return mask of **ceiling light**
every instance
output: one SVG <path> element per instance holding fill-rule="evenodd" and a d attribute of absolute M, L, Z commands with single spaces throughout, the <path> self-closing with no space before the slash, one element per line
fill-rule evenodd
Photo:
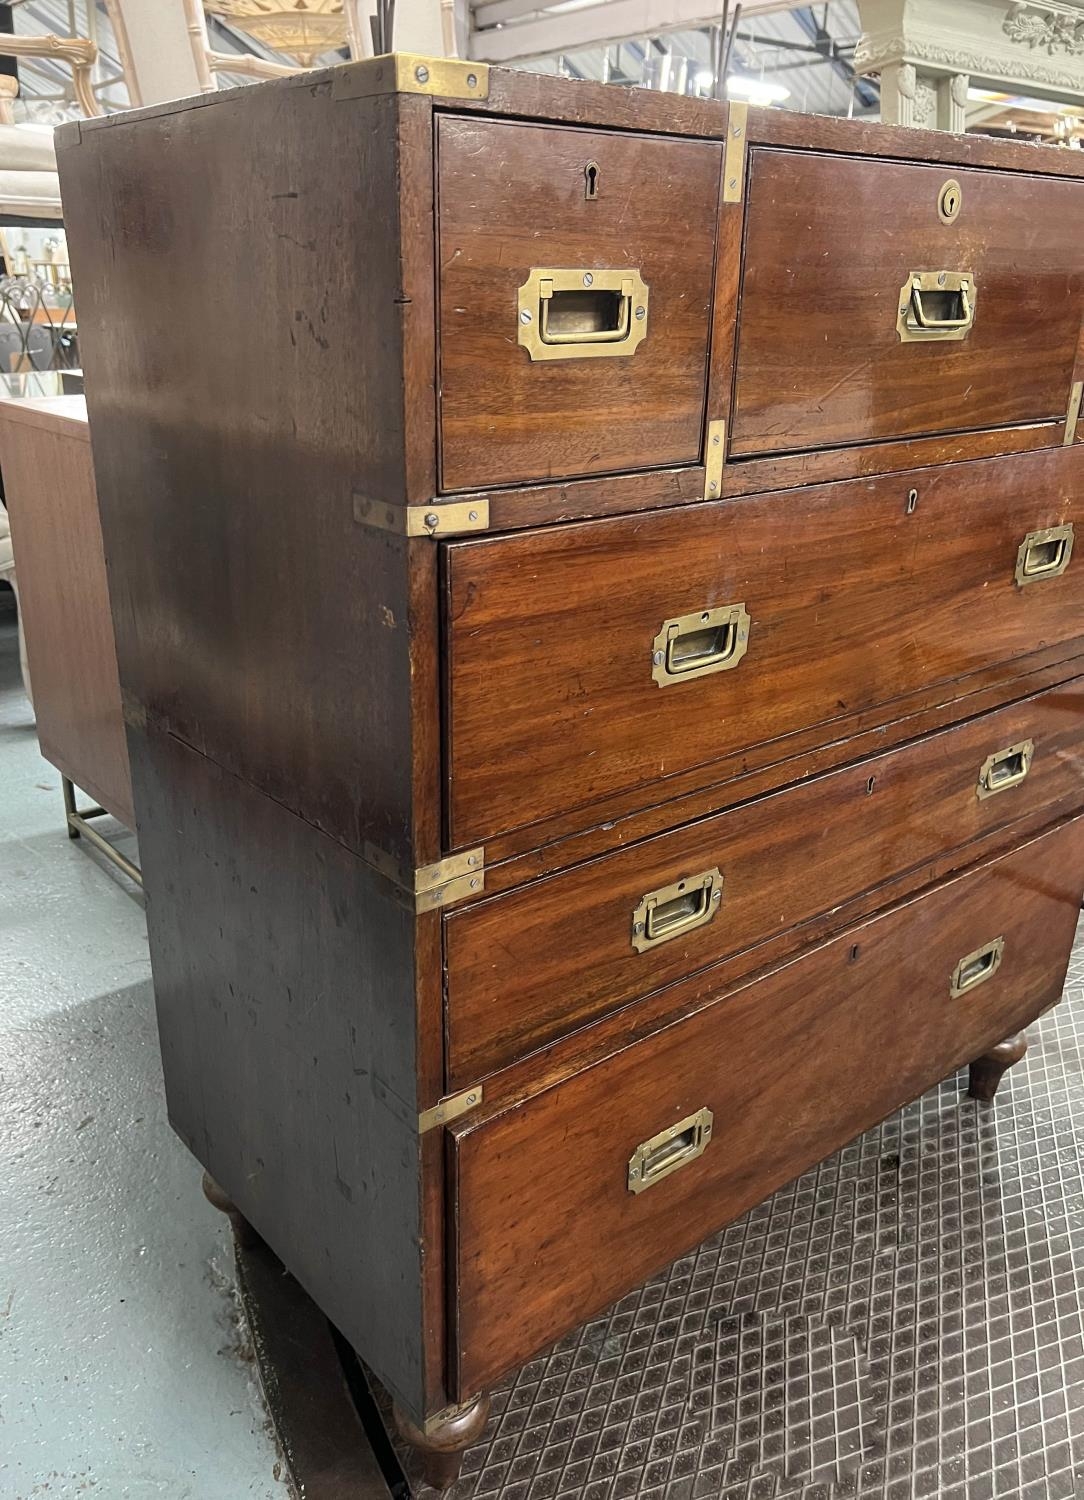
<path fill-rule="evenodd" d="M 758 79 L 732 74 L 727 77 L 727 91 L 755 105 L 768 105 L 782 102 L 790 97 L 790 92 L 786 87 L 765 79 Z"/>

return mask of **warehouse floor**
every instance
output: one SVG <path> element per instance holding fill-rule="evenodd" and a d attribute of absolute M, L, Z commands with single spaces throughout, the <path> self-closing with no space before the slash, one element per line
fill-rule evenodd
<path fill-rule="evenodd" d="M 11 595 L 0 589 L 0 1495 L 5 1500 L 99 1496 L 104 1500 L 284 1500 L 286 1493 L 238 1313 L 227 1224 L 202 1198 L 199 1169 L 165 1123 L 142 903 L 137 891 L 65 836 L 59 774 L 38 754 L 32 712 L 20 687 Z"/>
<path fill-rule="evenodd" d="M 482 1441 L 468 1454 L 454 1500 L 835 1500 L 845 1497 L 1058 1500 L 1084 1496 L 1084 1140 L 1074 1122 L 1084 1116 L 1084 942 L 1078 941 L 1064 1004 L 1029 1031 L 1032 1048 L 989 1107 L 965 1098 L 966 1075 L 947 1080 L 524 1368 L 494 1393 L 493 1415 Z M 201 1198 L 198 1169 L 165 1124 L 143 918 L 138 893 L 65 837 L 57 772 L 41 760 L 18 678 L 13 616 L 0 594 L 0 1495 L 5 1500 L 102 1496 L 112 1500 L 284 1500 L 286 1493 L 236 1302 L 234 1266 L 224 1222 Z"/>

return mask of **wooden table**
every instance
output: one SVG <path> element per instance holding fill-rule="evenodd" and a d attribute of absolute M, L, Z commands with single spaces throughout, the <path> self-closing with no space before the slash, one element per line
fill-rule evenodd
<path fill-rule="evenodd" d="M 85 400 L 81 395 L 0 402 L 0 460 L 15 554 L 20 600 L 41 753 L 62 772 L 69 836 L 85 837 L 136 880 L 140 872 L 85 821 L 106 811 L 131 829 L 136 826 Z M 74 786 L 82 787 L 100 806 L 76 810 Z"/>

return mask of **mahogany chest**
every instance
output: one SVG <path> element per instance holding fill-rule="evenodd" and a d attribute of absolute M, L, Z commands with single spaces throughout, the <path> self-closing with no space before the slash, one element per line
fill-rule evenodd
<path fill-rule="evenodd" d="M 442 1484 L 482 1422 L 492 1382 L 902 1103 L 968 1062 L 973 1092 L 987 1096 L 1022 1046 L 1015 1034 L 1060 996 L 1084 884 L 1084 562 L 1073 549 L 1084 510 L 1084 447 L 1077 426 L 1084 372 L 1084 162 L 1074 152 L 841 122 L 397 56 L 64 128 L 59 151 L 131 756 L 170 1119 L 197 1157 L 397 1397 L 401 1422 Z"/>

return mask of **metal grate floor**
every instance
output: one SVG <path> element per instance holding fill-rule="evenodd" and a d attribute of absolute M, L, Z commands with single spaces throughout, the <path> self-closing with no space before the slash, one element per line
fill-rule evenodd
<path fill-rule="evenodd" d="M 1084 1115 L 1084 933 L 1081 927 L 1062 1005 L 1029 1029 L 1030 1052 L 1005 1078 L 994 1105 L 966 1098 L 966 1074 L 950 1079 L 845 1148 L 527 1366 L 495 1393 L 487 1433 L 467 1455 L 453 1500 L 624 1500 L 836 1500 L 840 1497 L 1055 1500 L 1084 1495 L 1084 1139 L 1075 1134 L 1074 1114 Z"/>

